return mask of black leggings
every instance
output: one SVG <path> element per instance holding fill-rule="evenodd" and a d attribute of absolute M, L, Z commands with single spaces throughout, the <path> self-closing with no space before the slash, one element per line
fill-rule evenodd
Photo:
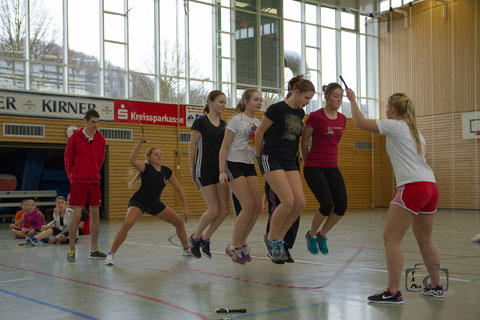
<path fill-rule="evenodd" d="M 304 176 L 307 183 L 312 192 L 315 196 L 320 205 L 319 212 L 325 216 L 329 216 L 332 211 L 338 216 L 342 216 L 345 214 L 347 207 L 347 195 L 344 181 L 341 173 L 338 167 L 331 168 L 319 167 L 304 167 Z"/>

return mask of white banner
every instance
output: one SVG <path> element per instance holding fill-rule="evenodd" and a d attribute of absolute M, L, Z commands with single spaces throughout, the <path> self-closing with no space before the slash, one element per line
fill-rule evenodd
<path fill-rule="evenodd" d="M 194 121 L 199 118 L 204 116 L 203 109 L 204 111 L 204 107 L 190 106 L 186 106 L 186 125 L 187 127 L 191 127 Z"/>
<path fill-rule="evenodd" d="M 99 112 L 101 121 L 114 121 L 114 100 L 108 100 L 63 96 L 51 94 L 41 94 L 4 91 L 0 90 L 0 114 L 7 115 L 41 117 L 56 118 L 79 119 L 83 119 L 86 112 L 94 107 Z"/>

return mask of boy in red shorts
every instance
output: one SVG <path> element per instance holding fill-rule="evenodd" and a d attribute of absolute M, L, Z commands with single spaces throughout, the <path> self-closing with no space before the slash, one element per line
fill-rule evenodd
<path fill-rule="evenodd" d="M 96 110 L 91 109 L 85 113 L 85 127 L 74 131 L 72 135 L 68 140 L 67 146 L 65 152 L 65 169 L 71 185 L 71 196 L 69 205 L 73 208 L 73 216 L 69 225 L 70 243 L 70 249 L 67 256 L 67 261 L 71 262 L 75 262 L 75 240 L 82 211 L 86 203 L 88 203 L 91 220 L 91 244 L 90 259 L 105 259 L 106 255 L 99 249 L 97 244 L 99 233 L 99 207 L 101 203 L 100 178 L 100 171 L 104 161 L 106 146 L 105 139 L 98 130 L 100 116 Z"/>

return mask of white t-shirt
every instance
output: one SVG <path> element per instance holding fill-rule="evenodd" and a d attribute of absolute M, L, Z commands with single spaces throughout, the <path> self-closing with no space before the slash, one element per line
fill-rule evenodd
<path fill-rule="evenodd" d="M 419 156 L 415 142 L 411 135 L 410 130 L 406 122 L 402 120 L 387 119 L 389 120 L 376 120 L 380 134 L 386 135 L 386 150 L 389 156 L 394 172 L 397 184 L 397 187 L 410 183 L 423 181 L 430 182 L 436 182 L 433 171 L 426 162 L 425 158 Z M 419 131 L 419 135 L 424 155 L 426 150 L 425 139 Z"/>
<path fill-rule="evenodd" d="M 250 164 L 255 164 L 255 150 L 254 146 L 255 140 L 255 132 L 261 122 L 258 119 L 249 117 L 242 113 L 233 116 L 227 126 L 227 130 L 230 130 L 234 135 L 227 158 L 228 161 L 245 163 Z"/>

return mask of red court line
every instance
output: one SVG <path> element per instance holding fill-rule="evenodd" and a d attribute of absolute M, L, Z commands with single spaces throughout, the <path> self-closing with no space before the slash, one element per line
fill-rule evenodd
<path fill-rule="evenodd" d="M 231 279 L 243 282 L 253 283 L 263 285 L 274 287 L 279 287 L 295 289 L 300 289 L 313 290 L 320 289 L 324 288 L 328 286 L 337 279 L 342 272 L 352 263 L 361 252 L 365 249 L 366 245 L 363 245 L 345 262 L 343 266 L 338 269 L 330 278 L 326 283 L 320 286 L 302 286 L 288 285 L 276 284 L 260 281 L 250 280 L 232 276 L 224 275 L 216 273 L 205 271 L 195 268 L 190 267 L 191 270 L 195 271 L 211 276 Z"/>
<path fill-rule="evenodd" d="M 51 277 L 72 282 L 100 288 L 116 292 L 118 292 L 137 297 L 141 298 L 160 303 L 162 304 L 193 315 L 201 319 L 208 320 L 212 319 L 201 314 L 194 312 L 182 307 L 159 299 L 142 295 L 135 293 L 118 289 L 111 288 L 97 284 L 82 281 L 55 275 L 20 267 L 13 266 L 2 264 L 0 266 L 11 269 L 24 271 L 32 273 Z"/>

